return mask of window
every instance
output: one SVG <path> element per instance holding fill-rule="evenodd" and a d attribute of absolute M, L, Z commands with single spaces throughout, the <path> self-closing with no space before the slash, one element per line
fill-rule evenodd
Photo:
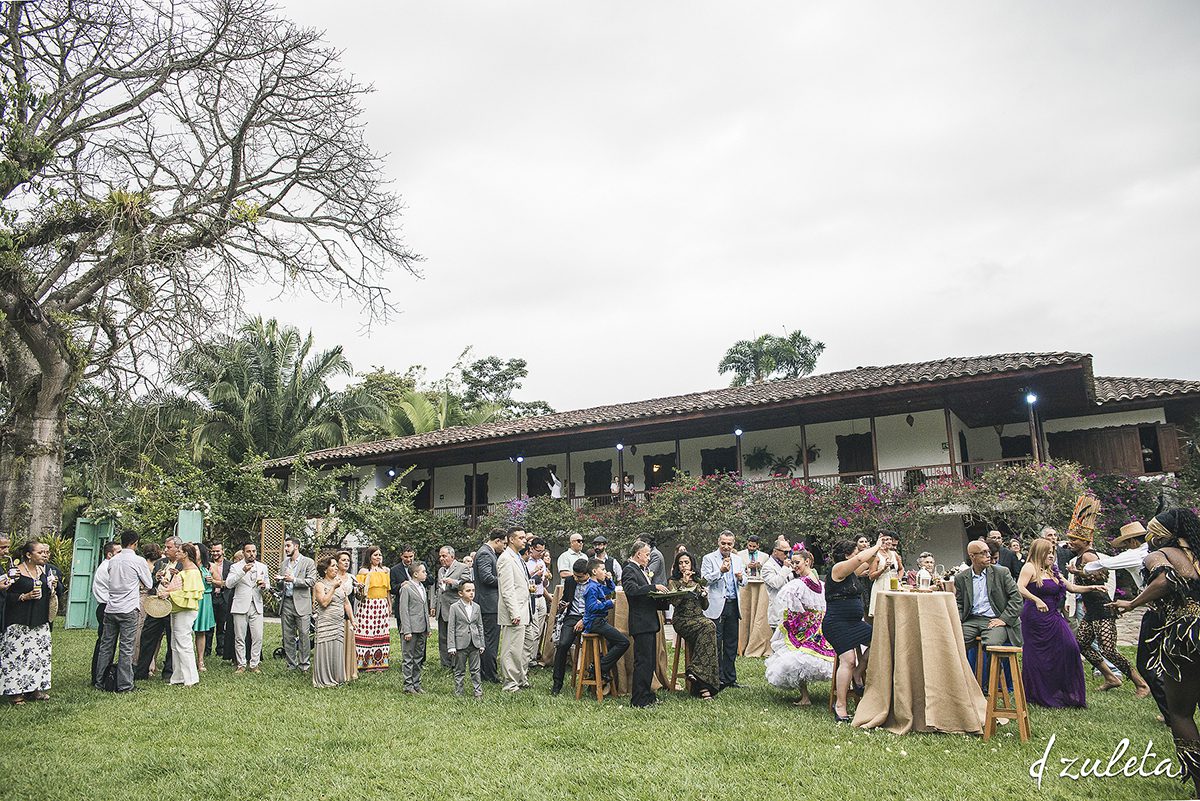
<path fill-rule="evenodd" d="M 702 475 L 707 476 L 725 473 L 737 473 L 737 449 L 734 445 L 726 448 L 701 449 L 701 467 Z"/>

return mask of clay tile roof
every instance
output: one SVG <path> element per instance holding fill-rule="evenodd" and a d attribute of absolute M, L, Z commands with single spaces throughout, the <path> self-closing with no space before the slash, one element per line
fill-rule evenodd
<path fill-rule="evenodd" d="M 950 358 L 934 361 L 884 366 L 870 366 L 794 379 L 783 379 L 745 387 L 724 388 L 661 398 L 502 421 L 477 426 L 455 427 L 428 433 L 332 448 L 307 454 L 307 461 L 327 463 L 549 431 L 568 431 L 575 428 L 652 419 L 668 419 L 672 416 L 700 411 L 752 407 L 793 400 L 837 395 L 843 393 L 925 384 L 987 374 L 998 374 L 1081 363 L 1090 376 L 1090 355 L 1081 353 L 1057 352 L 1053 353 L 1022 353 Z M 285 467 L 293 461 L 293 456 L 266 461 L 262 466 L 266 469 Z"/>
<path fill-rule="evenodd" d="M 1098 404 L 1161 398 L 1186 394 L 1200 393 L 1200 381 L 1127 377 L 1105 377 L 1097 376 L 1095 380 L 1096 398 Z"/>

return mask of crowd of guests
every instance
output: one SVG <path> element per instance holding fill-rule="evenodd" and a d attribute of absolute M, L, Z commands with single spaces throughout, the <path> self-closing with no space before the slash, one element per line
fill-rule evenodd
<path fill-rule="evenodd" d="M 849 698 L 863 693 L 878 593 L 901 583 L 955 592 L 966 654 L 971 661 L 989 645 L 1022 646 L 1026 694 L 1031 702 L 1049 707 L 1086 706 L 1085 661 L 1104 677 L 1099 690 L 1116 689 L 1128 678 L 1139 698 L 1152 694 L 1174 736 L 1181 761 L 1200 792 L 1200 739 L 1192 716 L 1200 698 L 1200 521 L 1190 509 L 1171 509 L 1149 522 L 1125 525 L 1109 557 L 1096 553 L 1089 529 L 1069 529 L 1064 546 L 1049 526 L 1027 548 L 995 531 L 967 545 L 965 564 L 948 571 L 927 551 L 906 571 L 896 535 L 835 542 L 820 578 L 813 552 L 780 536 L 766 551 L 753 535 L 738 552 L 732 532 L 721 532 L 712 551 L 698 559 L 681 544 L 669 567 L 652 538 L 637 540 L 623 564 L 608 553 L 606 538 L 596 537 L 588 554 L 578 533 L 552 565 L 545 541 L 517 527 L 492 530 L 477 552 L 460 558 L 451 546 L 440 548 L 432 571 L 406 546 L 398 563 L 387 568 L 380 548 L 367 548 L 363 567 L 351 575 L 351 554 L 345 550 L 313 560 L 289 537 L 274 576 L 249 542 L 228 560 L 223 549 L 168 538 L 160 550 L 128 531 L 108 546 L 93 582 L 100 630 L 93 655 L 92 680 L 99 689 L 126 693 L 152 674 L 188 688 L 197 685 L 211 651 L 232 662 L 236 675 L 261 671 L 265 594 L 277 596 L 286 669 L 310 674 L 314 687 L 332 687 L 390 667 L 392 619 L 399 631 L 404 692 L 420 695 L 432 619 L 437 624 L 439 665 L 454 674 L 456 693 L 482 696 L 485 682 L 513 694 L 530 689 L 529 669 L 538 665 L 556 575 L 563 585 L 553 617 L 552 694 L 561 693 L 571 652 L 585 633 L 604 639 L 607 649 L 600 663 L 601 685 L 610 685 L 617 662 L 632 648 L 631 704 L 651 707 L 659 631 L 665 611 L 688 652 L 686 679 L 690 694 L 705 701 L 738 684 L 736 662 L 741 621 L 740 592 L 748 580 L 763 582 L 768 596 L 768 622 L 775 632 L 765 670 L 769 684 L 800 690 L 799 704 L 809 704 L 808 682 L 831 681 L 835 719 L 849 722 Z M 49 698 L 51 666 L 50 627 L 64 588 L 45 543 L 24 543 L 0 582 L 0 689 L 14 705 Z M 1116 615 L 1145 606 L 1136 666 L 1116 649 Z M 1115 573 L 1128 570 L 1139 592 L 1131 600 L 1114 600 Z M 629 608 L 624 632 L 612 620 L 618 585 Z M 167 646 L 161 665 L 156 663 L 163 638 Z M 0 536 L 0 553 L 8 554 L 10 543 Z"/>

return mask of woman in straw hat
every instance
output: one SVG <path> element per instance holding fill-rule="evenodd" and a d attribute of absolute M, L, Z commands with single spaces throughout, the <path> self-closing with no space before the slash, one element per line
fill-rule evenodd
<path fill-rule="evenodd" d="M 1156 516 L 1147 527 L 1150 552 L 1144 564 L 1148 582 L 1145 589 L 1131 601 L 1117 601 L 1110 606 L 1121 613 L 1152 603 L 1162 619 L 1162 624 L 1153 633 L 1148 644 L 1152 653 L 1150 668 L 1161 672 L 1166 693 L 1168 716 L 1185 780 L 1191 778 L 1196 794 L 1200 798 L 1200 735 L 1193 715 L 1200 701 L 1200 520 L 1191 509 L 1175 508 Z"/>

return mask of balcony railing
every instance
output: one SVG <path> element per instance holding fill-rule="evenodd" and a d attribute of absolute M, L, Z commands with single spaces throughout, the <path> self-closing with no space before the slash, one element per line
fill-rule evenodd
<path fill-rule="evenodd" d="M 954 465 L 942 464 L 853 472 L 811 475 L 807 480 L 808 484 L 831 487 L 840 483 L 867 486 L 889 485 L 894 490 L 911 491 L 921 484 L 944 478 L 972 479 L 995 467 L 1027 465 L 1033 460 L 1028 456 L 958 463 Z M 574 510 L 579 510 L 589 505 L 596 506 L 643 502 L 649 493 L 644 489 L 631 493 L 576 496 L 566 499 Z M 508 502 L 497 502 L 477 505 L 438 506 L 431 511 L 437 515 L 450 515 L 458 517 L 474 528 L 479 521 Z M 761 484 L 785 481 L 805 481 L 801 476 L 770 477 L 753 483 Z"/>

